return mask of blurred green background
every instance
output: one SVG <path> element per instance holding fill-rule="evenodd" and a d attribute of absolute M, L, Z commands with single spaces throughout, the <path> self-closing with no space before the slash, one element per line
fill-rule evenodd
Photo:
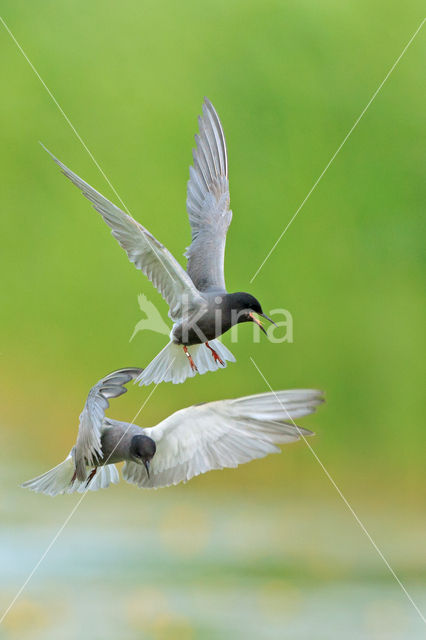
<path fill-rule="evenodd" d="M 419 606 L 426 609 L 425 505 L 424 354 L 424 225 L 420 211 L 424 200 L 424 28 L 419 34 L 252 285 L 249 281 L 423 18 L 422 3 L 277 1 L 147 2 L 3 0 L 1 15 L 132 213 L 179 258 L 191 239 L 185 204 L 188 171 L 203 95 L 210 97 L 223 121 L 228 147 L 233 218 L 227 242 L 226 269 L 228 290 L 248 290 L 260 299 L 266 312 L 284 306 L 294 317 L 294 342 L 275 345 L 263 340 L 254 345 L 251 328 L 240 326 L 238 344 L 231 345 L 238 361 L 223 372 L 196 377 L 183 386 L 160 385 L 136 422 L 150 426 L 183 405 L 268 390 L 249 358 L 253 357 L 273 388 L 316 387 L 326 390 L 327 404 L 303 424 L 317 431 L 311 445 Z M 305 444 L 297 443 L 278 455 L 232 470 L 196 478 L 186 486 L 150 493 L 126 485 L 88 496 L 0 628 L 0 638 L 367 638 L 420 638 L 424 625 Z M 128 341 L 141 315 L 136 296 L 142 292 L 166 315 L 166 306 L 147 280 L 132 267 L 98 215 L 61 174 L 37 142 L 41 141 L 59 158 L 113 201 L 113 193 L 3 26 L 0 24 L 0 133 L 1 217 L 0 387 L 2 563 L 0 602 L 5 608 L 79 498 L 69 496 L 53 500 L 19 490 L 18 483 L 58 463 L 72 446 L 87 390 L 103 375 L 122 366 L 145 366 L 164 344 L 164 336 L 145 332 Z M 110 408 L 112 417 L 131 420 L 152 389 L 134 388 Z"/>

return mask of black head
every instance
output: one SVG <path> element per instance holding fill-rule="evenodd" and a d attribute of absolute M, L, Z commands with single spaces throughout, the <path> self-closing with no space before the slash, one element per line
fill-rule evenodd
<path fill-rule="evenodd" d="M 145 466 L 149 478 L 149 470 L 150 462 L 156 451 L 156 444 L 150 437 L 143 435 L 135 435 L 132 439 L 130 445 L 130 455 L 133 461 L 134 461 Z"/>
<path fill-rule="evenodd" d="M 255 322 L 266 335 L 266 332 L 261 323 L 253 314 L 253 312 L 265 318 L 274 324 L 275 324 L 269 317 L 264 314 L 260 303 L 255 297 L 248 293 L 242 292 L 238 292 L 228 296 L 232 311 L 235 317 L 233 324 L 244 322 Z"/>
<path fill-rule="evenodd" d="M 253 296 L 251 294 L 243 292 L 239 292 L 237 293 L 231 294 L 232 300 L 232 306 L 238 311 L 251 311 L 259 314 L 263 314 L 260 302 Z"/>

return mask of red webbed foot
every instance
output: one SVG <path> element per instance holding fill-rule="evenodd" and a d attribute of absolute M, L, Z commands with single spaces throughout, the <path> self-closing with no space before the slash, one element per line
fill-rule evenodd
<path fill-rule="evenodd" d="M 183 346 L 183 348 L 184 352 L 188 359 L 192 371 L 198 372 L 198 370 L 194 362 L 192 357 L 189 352 L 186 346 Z"/>
<path fill-rule="evenodd" d="M 209 344 L 207 341 L 205 344 L 208 349 L 212 352 L 212 355 L 216 363 L 218 361 L 222 366 L 226 366 L 224 362 L 217 353 Z"/>

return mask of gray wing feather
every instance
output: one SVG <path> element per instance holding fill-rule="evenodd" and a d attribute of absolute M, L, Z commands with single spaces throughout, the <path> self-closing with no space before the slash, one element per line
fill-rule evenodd
<path fill-rule="evenodd" d="M 95 466 L 102 455 L 101 442 L 102 428 L 106 409 L 109 407 L 109 399 L 121 396 L 127 391 L 125 385 L 141 373 L 143 369 L 135 368 L 126 368 L 114 372 L 101 379 L 90 391 L 80 417 L 80 422 L 77 440 L 73 453 L 78 480 L 86 479 L 86 466 Z"/>
<path fill-rule="evenodd" d="M 190 178 L 187 189 L 187 209 L 192 232 L 192 242 L 185 254 L 188 259 L 187 271 L 199 291 L 218 290 L 225 291 L 224 261 L 226 234 L 232 218 L 232 213 L 229 208 L 230 197 L 229 192 L 227 152 L 224 134 L 218 115 L 209 100 L 205 98 L 203 106 L 203 115 L 199 119 L 199 135 L 195 135 L 196 147 L 193 151 L 194 164 L 190 168 Z"/>
<path fill-rule="evenodd" d="M 147 276 L 168 304 L 170 308 L 169 315 L 174 321 L 180 318 L 182 314 L 182 300 L 185 299 L 189 312 L 202 303 L 202 299 L 192 280 L 167 249 L 146 229 L 129 215 L 108 200 L 73 172 L 61 162 L 42 145 L 61 169 L 63 173 L 73 184 L 77 186 L 112 230 L 112 234 L 127 254 L 130 261 Z"/>

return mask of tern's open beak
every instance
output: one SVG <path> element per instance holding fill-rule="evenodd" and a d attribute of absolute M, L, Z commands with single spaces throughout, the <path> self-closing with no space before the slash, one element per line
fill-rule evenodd
<path fill-rule="evenodd" d="M 259 315 L 263 316 L 262 317 L 266 319 L 270 322 L 275 326 L 277 326 L 277 324 L 270 318 L 265 314 L 263 313 Z"/>
<path fill-rule="evenodd" d="M 254 323 L 258 325 L 261 330 L 267 335 L 267 333 L 260 320 L 254 316 L 254 314 L 250 312 L 249 315 L 249 316 Z"/>
<path fill-rule="evenodd" d="M 150 471 L 149 473 L 150 465 L 150 461 L 148 460 L 144 460 L 143 463 L 145 467 L 147 474 L 148 478 L 150 478 Z"/>

